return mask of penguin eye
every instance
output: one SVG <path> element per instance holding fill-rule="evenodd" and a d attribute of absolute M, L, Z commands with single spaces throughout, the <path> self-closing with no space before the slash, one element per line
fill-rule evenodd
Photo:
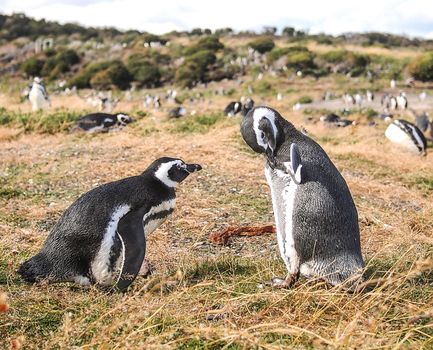
<path fill-rule="evenodd" d="M 265 139 L 265 135 L 263 131 L 262 130 L 260 135 L 262 139 Z"/>

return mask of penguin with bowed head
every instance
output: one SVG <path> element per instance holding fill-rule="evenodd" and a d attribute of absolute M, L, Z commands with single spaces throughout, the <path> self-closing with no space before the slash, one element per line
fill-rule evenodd
<path fill-rule="evenodd" d="M 241 133 L 245 142 L 256 152 L 266 156 L 265 175 L 270 187 L 280 253 L 288 271 L 286 279 L 273 278 L 272 285 L 276 287 L 290 287 L 298 278 L 301 273 L 305 277 L 322 279 L 333 285 L 343 285 L 348 290 L 355 290 L 357 285 L 363 280 L 362 272 L 364 263 L 361 253 L 360 238 L 357 211 L 347 184 L 340 173 L 319 144 L 298 130 L 275 110 L 268 107 L 260 106 L 251 110 L 241 122 Z"/>
<path fill-rule="evenodd" d="M 40 252 L 20 266 L 18 272 L 25 281 L 32 283 L 44 279 L 50 282 L 73 282 L 83 285 L 97 284 L 105 286 L 115 286 L 120 290 L 125 290 L 133 281 L 139 272 L 145 256 L 146 236 L 160 226 L 174 210 L 176 198 L 175 187 L 192 173 L 201 170 L 201 166 L 197 164 L 187 164 L 180 159 L 164 157 L 154 161 L 142 174 L 102 185 L 91 190 L 80 197 L 65 211 L 48 236 Z"/>

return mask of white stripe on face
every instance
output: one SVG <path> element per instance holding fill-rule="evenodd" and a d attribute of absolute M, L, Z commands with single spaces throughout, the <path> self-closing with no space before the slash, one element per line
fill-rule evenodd
<path fill-rule="evenodd" d="M 261 136 L 262 132 L 259 128 L 259 124 L 261 119 L 263 118 L 267 118 L 270 122 L 271 123 L 275 140 L 277 137 L 277 128 L 275 124 L 275 113 L 270 110 L 266 108 L 258 108 L 254 110 L 253 117 L 253 127 L 256 137 L 257 144 L 266 150 L 268 146 L 263 140 Z"/>
<path fill-rule="evenodd" d="M 186 168 L 186 166 L 182 161 L 178 160 L 174 160 L 166 163 L 162 163 L 159 167 L 157 171 L 155 173 L 155 177 L 157 178 L 167 186 L 172 188 L 177 186 L 178 182 L 171 180 L 168 174 L 168 171 L 174 166 L 178 165 L 183 166 Z"/>

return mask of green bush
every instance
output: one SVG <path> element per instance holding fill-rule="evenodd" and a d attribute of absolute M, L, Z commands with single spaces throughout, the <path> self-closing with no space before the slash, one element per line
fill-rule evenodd
<path fill-rule="evenodd" d="M 120 89 L 124 90 L 129 88 L 130 87 L 130 83 L 132 79 L 131 75 L 125 66 L 121 61 L 112 61 L 108 70 L 108 74 L 113 84 L 114 85 Z"/>
<path fill-rule="evenodd" d="M 433 52 L 430 52 L 414 59 L 409 65 L 408 69 L 410 74 L 416 79 L 422 81 L 433 81 Z"/>
<path fill-rule="evenodd" d="M 32 77 L 41 75 L 41 71 L 44 65 L 44 61 L 40 59 L 35 58 L 31 58 L 22 63 L 21 68 L 25 73 L 28 76 L 32 76 Z"/>
<path fill-rule="evenodd" d="M 40 59 L 32 58 L 28 60 L 22 65 L 22 69 L 27 75 L 32 76 L 40 75 L 41 76 L 53 78 L 58 78 L 62 74 L 67 72 L 71 70 L 72 65 L 76 64 L 80 62 L 80 58 L 77 53 L 73 50 L 66 50 L 55 53 L 55 50 L 49 50 L 44 53 L 46 57 L 46 60 Z"/>
<path fill-rule="evenodd" d="M 108 86 L 113 85 L 121 89 L 127 89 L 130 85 L 133 78 L 125 66 L 121 61 L 106 61 L 103 62 L 91 64 L 75 76 L 69 81 L 69 86 L 75 86 L 78 88 L 84 88 L 93 87 L 102 89 Z M 98 75 L 95 79 L 96 73 Z"/>
<path fill-rule="evenodd" d="M 208 81 L 208 77 L 207 74 L 210 68 L 216 61 L 216 56 L 212 51 L 208 50 L 201 50 L 185 58 L 184 63 L 180 66 L 176 72 L 175 79 L 176 83 L 177 83 L 183 87 L 191 88 L 196 84 L 201 81 Z"/>
<path fill-rule="evenodd" d="M 256 51 L 262 54 L 263 54 L 272 50 L 275 46 L 274 41 L 270 38 L 266 37 L 262 37 L 254 40 L 249 43 L 248 45 Z"/>
<path fill-rule="evenodd" d="M 288 47 L 282 48 L 274 47 L 267 55 L 267 62 L 271 64 L 280 58 L 290 53 L 297 52 L 309 52 L 308 48 L 301 46 L 291 46 L 293 47 Z"/>
<path fill-rule="evenodd" d="M 313 102 L 313 99 L 309 96 L 303 96 L 299 98 L 298 102 L 302 104 L 308 104 Z"/>
<path fill-rule="evenodd" d="M 333 65 L 338 65 L 337 69 L 336 71 L 344 74 L 349 73 L 353 76 L 358 76 L 364 73 L 367 67 L 371 61 L 370 56 L 364 54 L 360 54 L 345 50 L 335 50 L 324 53 L 321 57 L 324 61 Z"/>
<path fill-rule="evenodd" d="M 106 90 L 110 88 L 112 84 L 112 81 L 108 69 L 97 72 L 90 80 L 90 84 L 92 88 L 99 90 Z"/>
<path fill-rule="evenodd" d="M 287 67 L 297 69 L 313 68 L 315 67 L 314 60 L 314 54 L 311 52 L 307 50 L 308 51 L 298 51 L 290 52 L 287 57 Z"/>
<path fill-rule="evenodd" d="M 192 88 L 196 83 L 200 81 L 202 73 L 201 74 L 201 69 L 196 63 L 192 62 L 184 62 L 177 70 L 175 76 L 175 80 L 177 84 L 184 88 Z"/>
<path fill-rule="evenodd" d="M 322 57 L 326 62 L 333 63 L 340 63 L 346 60 L 347 60 L 349 52 L 350 51 L 344 50 L 333 50 L 323 54 Z"/>
<path fill-rule="evenodd" d="M 184 55 L 187 56 L 193 55 L 198 52 L 203 50 L 210 51 L 214 53 L 224 48 L 224 45 L 220 42 L 218 38 L 214 36 L 208 36 L 200 39 L 196 44 L 189 47 L 185 49 Z"/>

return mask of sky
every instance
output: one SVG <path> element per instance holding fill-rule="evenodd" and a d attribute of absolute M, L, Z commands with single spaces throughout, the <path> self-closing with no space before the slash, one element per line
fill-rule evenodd
<path fill-rule="evenodd" d="M 314 33 L 340 34 L 347 32 L 361 32 L 376 31 L 407 35 L 413 37 L 433 38 L 433 0 L 300 0 L 296 1 L 288 0 L 241 0 L 215 0 L 211 1 L 201 0 L 159 0 L 155 1 L 143 0 L 0 0 L 0 12 L 8 14 L 15 12 L 22 12 L 29 16 L 39 19 L 43 18 L 57 21 L 61 23 L 72 22 L 90 26 L 101 27 L 112 26 L 123 30 L 134 29 L 160 34 L 175 30 L 189 30 L 196 27 L 213 29 L 229 27 L 237 31 L 244 30 L 254 30 L 259 31 L 265 26 L 274 26 L 281 29 L 286 26 L 293 26 Z"/>

